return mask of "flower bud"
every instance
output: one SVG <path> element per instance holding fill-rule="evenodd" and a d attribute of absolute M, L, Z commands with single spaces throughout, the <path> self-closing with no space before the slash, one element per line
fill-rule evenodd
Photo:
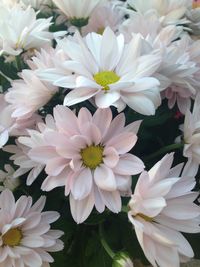
<path fill-rule="evenodd" d="M 116 254 L 113 260 L 113 262 L 112 267 L 133 267 L 133 263 L 130 258 L 128 254 L 123 252 L 120 252 Z"/>

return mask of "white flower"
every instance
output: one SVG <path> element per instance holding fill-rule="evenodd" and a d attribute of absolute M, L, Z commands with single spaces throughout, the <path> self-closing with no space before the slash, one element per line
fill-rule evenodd
<path fill-rule="evenodd" d="M 12 86 L 6 94 L 5 97 L 6 101 L 11 104 L 12 109 L 13 107 L 12 117 L 17 118 L 22 118 L 22 119 L 31 117 L 33 113 L 43 106 L 48 103 L 48 102 L 54 95 L 58 90 L 58 88 L 49 84 L 40 81 L 40 79 L 35 75 L 34 71 L 30 70 L 23 70 L 20 75 L 22 79 L 20 80 L 15 80 L 12 82 Z"/>
<path fill-rule="evenodd" d="M 184 148 L 183 155 L 188 158 L 188 161 L 186 165 L 186 169 L 188 173 L 195 176 L 198 170 L 200 162 L 200 123 L 199 125 L 200 119 L 200 93 L 198 93 L 196 97 L 192 113 L 191 113 L 189 109 L 187 111 L 185 116 L 184 127 L 182 128 L 184 136 L 184 144 L 185 142 Z"/>
<path fill-rule="evenodd" d="M 188 0 L 147 0 L 149 1 L 143 0 L 128 0 L 128 4 L 137 11 L 144 14 L 146 12 L 151 9 L 155 10 L 159 16 L 161 21 L 162 21 L 163 25 L 173 24 L 177 24 L 186 23 L 187 21 L 186 19 L 182 19 L 185 14 L 187 8 L 188 2 Z"/>
<path fill-rule="evenodd" d="M 161 56 L 159 51 L 153 51 L 143 55 L 141 49 L 143 40 L 140 35 L 134 35 L 131 41 L 126 46 L 124 43 L 124 38 L 122 34 L 117 37 L 110 28 L 106 28 L 103 34 L 90 33 L 83 39 L 77 32 L 74 37 L 58 41 L 58 45 L 67 55 L 69 59 L 62 63 L 68 70 L 74 73 L 74 77 L 61 75 L 58 78 L 59 71 L 50 69 L 49 73 L 55 77 L 55 84 L 61 87 L 74 89 L 65 96 L 64 105 L 70 106 L 88 99 L 94 99 L 96 105 L 100 108 L 106 108 L 112 105 L 117 107 L 120 112 L 127 105 L 139 113 L 147 115 L 151 115 L 155 113 L 155 109 L 160 105 L 161 101 L 159 87 L 159 81 L 152 77 L 160 65 L 161 61 Z M 48 77 L 48 68 L 45 75 Z"/>
<path fill-rule="evenodd" d="M 184 262 L 195 255 L 189 243 L 179 231 L 187 233 L 196 233 L 200 232 L 199 220 L 200 218 L 200 207 L 193 203 L 198 196 L 198 192 L 191 192 L 196 183 L 194 177 L 180 176 L 183 164 L 180 164 L 171 169 L 173 158 L 173 154 L 168 154 L 160 161 L 148 172 L 143 172 L 140 176 L 129 204 L 130 210 L 128 214 L 129 219 L 134 226 L 138 240 L 143 250 L 145 255 L 151 264 L 155 267 L 159 266 L 166 267 L 180 267 L 180 262 Z"/>
<path fill-rule="evenodd" d="M 45 197 L 42 197 L 32 206 L 32 197 L 22 196 L 15 202 L 12 192 L 8 190 L 4 190 L 0 196 L 0 248 L 0 261 L 2 267 L 6 267 L 10 266 L 15 267 L 27 266 L 32 267 L 40 267 L 44 266 L 49 267 L 49 263 L 55 261 L 49 253 L 59 251 L 63 249 L 63 242 L 59 239 L 63 234 L 63 232 L 58 230 L 50 230 L 50 224 L 57 220 L 59 216 L 58 212 L 50 211 L 42 212 L 46 201 Z"/>
<path fill-rule="evenodd" d="M 176 102 L 180 111 L 184 114 L 189 107 L 190 109 L 191 99 L 194 98 L 199 87 L 200 58 L 200 53 L 199 49 L 200 41 L 193 41 L 189 36 L 185 35 L 182 39 L 172 43 L 166 50 L 163 59 L 162 63 L 158 72 L 161 76 L 159 77 L 165 77 L 169 82 L 167 90 L 164 92 L 164 96 L 168 99 L 169 108 L 172 108 Z"/>
<path fill-rule="evenodd" d="M 10 189 L 12 191 L 17 187 L 19 186 L 20 182 L 18 178 L 14 178 L 13 175 L 15 171 L 12 167 L 11 165 L 7 164 L 5 165 L 4 166 L 5 171 L 1 170 L 0 171 L 0 182 L 2 185 L 0 187 L 0 191 L 2 191 L 7 188 L 8 189 Z"/>
<path fill-rule="evenodd" d="M 0 7 L 0 54 L 16 55 L 14 56 L 19 55 L 24 50 L 35 49 L 39 49 L 46 46 L 47 44 L 51 44 L 53 37 L 54 39 L 54 34 L 48 31 L 48 29 L 51 24 L 51 18 L 43 19 L 44 18 L 38 19 L 36 17 L 37 13 L 30 6 L 25 9 L 19 4 L 14 5 L 11 9 L 1 4 Z M 57 35 L 59 36 L 60 34 L 58 31 Z"/>

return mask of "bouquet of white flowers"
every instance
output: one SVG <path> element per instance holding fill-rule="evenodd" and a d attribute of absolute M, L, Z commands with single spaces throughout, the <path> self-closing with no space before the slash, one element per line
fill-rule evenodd
<path fill-rule="evenodd" d="M 193 257 L 200 259 L 199 245 L 200 237 L 199 171 L 200 155 L 200 0 L 129 0 L 125 1 L 111 0 L 0 0 L 0 183 L 0 267 L 135 267 L 146 266 L 173 267 L 186 266 Z M 50 224 L 55 222 L 56 229 L 50 229 Z"/>

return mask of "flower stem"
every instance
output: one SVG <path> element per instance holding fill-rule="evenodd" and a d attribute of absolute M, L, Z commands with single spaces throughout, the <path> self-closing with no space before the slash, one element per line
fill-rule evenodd
<path fill-rule="evenodd" d="M 103 226 L 101 223 L 99 226 L 99 234 L 101 243 L 103 247 L 109 256 L 113 259 L 115 255 L 115 254 L 108 244 L 104 236 L 104 231 Z"/>
<path fill-rule="evenodd" d="M 179 144 L 175 143 L 177 144 L 172 144 L 164 147 L 154 153 L 151 154 L 145 157 L 144 156 L 144 160 L 150 160 L 161 155 L 174 150 L 183 148 L 184 144 L 185 143 L 177 143 Z"/>

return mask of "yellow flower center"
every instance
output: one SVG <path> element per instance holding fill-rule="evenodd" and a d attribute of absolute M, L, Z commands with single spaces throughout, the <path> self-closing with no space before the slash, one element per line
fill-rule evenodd
<path fill-rule="evenodd" d="M 139 213 L 135 216 L 138 216 L 145 220 L 145 221 L 149 222 L 153 222 L 153 218 L 151 217 L 149 217 L 141 213 Z"/>
<path fill-rule="evenodd" d="M 103 162 L 103 146 L 99 145 L 97 146 L 91 145 L 81 150 L 81 155 L 83 162 L 83 163 L 85 166 L 91 168 L 89 169 L 94 169 L 98 166 Z"/>
<path fill-rule="evenodd" d="M 192 5 L 193 9 L 198 8 L 200 7 L 200 1 L 198 0 L 193 0 L 193 4 Z"/>
<path fill-rule="evenodd" d="M 11 246 L 15 246 L 19 245 L 22 238 L 22 234 L 21 230 L 17 228 L 12 228 L 14 229 L 11 229 L 2 236 L 3 244 L 4 245 Z"/>
<path fill-rule="evenodd" d="M 97 84 L 101 85 L 103 90 L 108 91 L 109 89 L 109 84 L 112 84 L 118 82 L 120 78 L 115 72 L 111 71 L 103 71 L 98 73 L 93 76 L 95 81 L 96 81 Z"/>

